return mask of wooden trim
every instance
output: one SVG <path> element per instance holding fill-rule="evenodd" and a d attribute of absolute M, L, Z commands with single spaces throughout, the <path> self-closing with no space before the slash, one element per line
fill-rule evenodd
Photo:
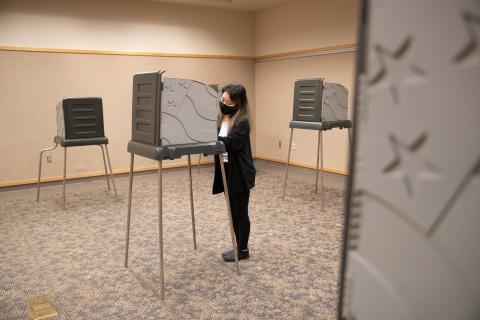
<path fill-rule="evenodd" d="M 135 56 L 165 57 L 192 58 L 220 59 L 243 60 L 253 60 L 256 58 L 249 56 L 220 55 L 206 54 L 196 54 L 174 53 L 141 52 L 129 51 L 119 51 L 97 50 L 70 49 L 56 48 L 38 48 L 28 47 L 6 46 L 0 46 L 0 51 L 9 51 L 32 52 L 58 53 L 77 54 L 85 54 L 108 55 Z"/>
<path fill-rule="evenodd" d="M 271 54 L 266 55 L 252 56 L 221 55 L 205 54 L 168 53 L 148 52 L 122 51 L 96 50 L 71 49 L 57 48 L 41 48 L 12 46 L 0 46 L 0 51 L 36 52 L 55 53 L 78 54 L 112 55 L 131 56 L 167 57 L 186 58 L 224 59 L 237 60 L 243 60 L 254 61 L 279 58 L 283 58 L 299 56 L 308 56 L 309 54 L 338 53 L 335 51 L 350 50 L 356 50 L 356 44 L 342 44 L 344 45 L 339 45 L 302 50 L 294 51 L 290 51 Z"/>
<path fill-rule="evenodd" d="M 344 50 L 356 50 L 357 46 L 356 44 L 342 44 L 344 45 L 339 45 L 324 47 L 308 49 L 303 50 L 283 52 L 265 55 L 255 56 L 255 60 L 261 60 L 279 58 L 283 58 L 297 56 L 301 56 L 305 55 L 314 54 L 329 53 Z"/>
<path fill-rule="evenodd" d="M 37 184 L 37 178 L 32 179 L 28 179 L 11 181 L 0 182 L 0 188 L 5 187 L 10 187 L 33 184 Z M 93 172 L 89 173 L 84 173 L 67 176 L 67 180 L 73 180 L 103 176 L 106 174 L 103 172 Z M 163 167 L 164 169 L 179 168 L 188 166 L 187 162 L 180 163 L 164 164 Z M 149 166 L 145 167 L 134 168 L 134 172 L 156 171 L 159 168 L 156 166 Z M 62 181 L 64 177 L 60 176 L 56 176 L 52 177 L 42 177 L 41 181 L 42 183 L 47 182 Z M 115 174 L 122 174 L 129 173 L 129 169 L 120 169 L 113 172 Z M 203 160 L 200 164 L 214 164 L 213 160 Z M 192 161 L 192 167 L 198 164 Z"/>
<path fill-rule="evenodd" d="M 269 161 L 284 164 L 288 161 L 269 157 L 255 155 L 254 159 L 257 159 Z M 291 166 L 295 166 L 300 167 L 311 169 L 316 169 L 316 166 L 314 165 L 303 163 L 290 161 L 289 165 Z M 348 171 L 324 167 L 324 171 L 327 172 L 343 175 L 347 176 L 348 175 Z"/>

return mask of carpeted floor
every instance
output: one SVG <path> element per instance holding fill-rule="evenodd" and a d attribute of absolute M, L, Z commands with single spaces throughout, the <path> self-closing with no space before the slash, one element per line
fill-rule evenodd
<path fill-rule="evenodd" d="M 251 194 L 250 211 L 252 226 L 250 244 L 251 259 L 240 262 L 241 276 L 235 273 L 234 264 L 222 262 L 220 253 L 230 247 L 230 237 L 223 195 L 211 196 L 212 173 L 205 171 L 193 177 L 197 241 L 198 249 L 193 251 L 187 170 L 183 175 L 164 176 L 164 244 L 166 296 L 164 302 L 159 299 L 159 282 L 157 191 L 156 174 L 134 181 L 129 269 L 123 268 L 127 203 L 127 188 L 119 188 L 119 201 L 115 201 L 104 184 L 82 191 L 67 190 L 67 211 L 61 209 L 61 186 L 56 194 L 44 196 L 38 204 L 35 200 L 11 199 L 0 202 L 0 319 L 29 319 L 25 304 L 28 298 L 44 294 L 51 296 L 59 315 L 54 319 L 335 319 L 336 315 L 341 239 L 343 200 L 343 189 L 325 188 L 325 212 L 320 212 L 320 194 L 313 193 L 313 184 L 289 179 L 286 200 L 281 201 L 282 181 L 279 177 L 258 170 L 257 185 Z"/>

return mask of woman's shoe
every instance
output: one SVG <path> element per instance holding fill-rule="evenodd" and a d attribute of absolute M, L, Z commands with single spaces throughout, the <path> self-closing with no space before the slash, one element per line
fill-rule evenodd
<path fill-rule="evenodd" d="M 238 260 L 244 260 L 249 258 L 249 253 L 248 249 L 246 250 L 239 250 L 238 253 Z M 232 252 L 228 254 L 223 256 L 223 260 L 226 262 L 234 262 L 235 260 L 235 258 L 233 250 L 230 251 Z"/>
<path fill-rule="evenodd" d="M 233 254 L 233 250 L 231 249 L 229 250 L 228 250 L 222 253 L 222 257 L 229 256 L 227 255 L 231 255 Z"/>

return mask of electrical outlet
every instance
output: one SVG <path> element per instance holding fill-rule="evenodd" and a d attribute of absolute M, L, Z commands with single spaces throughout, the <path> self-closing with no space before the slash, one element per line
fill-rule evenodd
<path fill-rule="evenodd" d="M 52 161 L 52 155 L 48 154 L 46 157 L 47 161 L 47 163 L 51 163 Z"/>
<path fill-rule="evenodd" d="M 282 143 L 280 139 L 278 142 L 278 147 L 281 148 L 282 147 Z"/>
<path fill-rule="evenodd" d="M 295 150 L 296 147 L 295 142 L 292 142 L 291 147 L 292 150 Z"/>

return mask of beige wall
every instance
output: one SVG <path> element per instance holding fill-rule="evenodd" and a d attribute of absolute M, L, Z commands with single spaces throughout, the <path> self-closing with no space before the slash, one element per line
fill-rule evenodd
<path fill-rule="evenodd" d="M 80 54 L 13 52 L 0 52 L 0 111 L 2 115 L 0 122 L 0 134 L 2 138 L 2 149 L 6 150 L 0 160 L 1 183 L 32 179 L 37 173 L 38 155 L 41 149 L 53 146 L 53 138 L 56 132 L 55 109 L 57 101 L 65 96 L 99 96 L 103 98 L 105 131 L 110 141 L 110 150 L 113 168 L 117 171 L 128 169 L 129 158 L 126 147 L 131 135 L 131 114 L 132 78 L 135 72 L 165 69 L 169 77 L 183 77 L 195 79 L 207 83 L 225 83 L 236 81 L 244 83 L 253 101 L 253 62 L 233 60 L 119 56 Z M 68 174 L 75 175 L 96 172 L 102 172 L 103 166 L 99 147 L 79 147 L 69 149 L 68 159 Z M 45 163 L 43 176 L 48 177 L 61 176 L 63 157 L 62 151 L 58 150 L 52 153 L 54 161 L 50 164 Z M 136 168 L 156 165 L 153 161 L 137 156 Z"/>
<path fill-rule="evenodd" d="M 343 84 L 349 91 L 349 113 L 351 114 L 355 54 L 353 49 L 340 52 L 325 54 L 321 52 L 290 56 L 259 60 L 255 63 L 256 111 L 256 157 L 286 161 L 290 131 L 288 124 L 292 119 L 293 107 L 293 90 L 295 80 L 305 78 L 324 78 L 328 81 Z M 284 4 L 268 10 L 261 11 L 255 15 L 255 54 L 259 56 L 337 46 L 354 45 L 356 38 L 356 24 L 357 0 L 328 1 L 308 0 L 301 0 Z M 348 160 L 348 134 L 346 130 L 334 130 L 324 133 L 324 168 L 337 172 L 346 172 Z M 317 131 L 295 129 L 293 139 L 297 147 L 291 154 L 292 162 L 311 167 L 316 166 Z"/>
<path fill-rule="evenodd" d="M 220 54 L 226 55 L 253 56 L 253 14 L 248 12 L 223 10 L 215 8 L 195 7 L 141 0 L 40 0 L 1 0 L 0 5 L 0 45 L 54 48 L 135 51 L 173 53 Z"/>
<path fill-rule="evenodd" d="M 241 57 L 315 48 L 353 43 L 356 23 L 351 17 L 356 9 L 356 1 L 321 1 L 299 0 L 255 13 L 233 11 L 138 1 L 75 1 L 47 0 L 41 1 L 0 1 L 0 46 L 16 46 L 69 49 L 217 55 L 234 59 L 59 53 L 0 50 L 0 129 L 2 150 L 8 150 L 0 160 L 0 186 L 34 181 L 37 173 L 38 154 L 41 149 L 51 146 L 55 130 L 55 107 L 58 100 L 65 96 L 102 96 L 104 105 L 106 135 L 110 138 L 110 149 L 114 170 L 120 172 L 127 170 L 129 160 L 126 145 L 130 138 L 132 77 L 137 72 L 164 69 L 169 77 L 186 77 L 210 83 L 240 82 L 246 85 L 252 109 L 253 123 L 252 141 L 255 155 L 281 161 L 286 159 L 289 130 L 288 124 L 292 116 L 293 84 L 296 79 L 308 77 L 325 77 L 328 81 L 341 83 L 352 91 L 354 60 L 354 52 L 284 59 L 252 61 Z M 69 153 L 68 176 L 79 176 L 103 172 L 101 153 L 93 147 L 72 148 Z M 331 170 L 345 171 L 347 167 L 347 132 L 333 131 L 325 135 L 325 166 Z M 297 148 L 292 154 L 292 161 L 310 166 L 315 164 L 316 133 L 297 129 L 294 136 Z M 43 176 L 53 178 L 61 176 L 63 160 L 61 150 L 53 152 L 53 164 L 45 163 Z M 135 168 L 152 167 L 155 162 L 139 157 Z M 304 32 L 302 15 L 313 19 L 307 23 L 310 33 Z M 313 7 L 318 13 L 315 19 L 321 21 L 328 19 L 329 23 L 314 22 L 311 12 Z M 289 20 L 289 29 L 282 33 L 285 23 Z M 168 164 L 178 164 L 186 162 L 181 159 Z M 288 19 L 292 11 L 296 18 Z"/>
<path fill-rule="evenodd" d="M 295 80 L 305 78 L 325 77 L 329 82 L 335 82 L 346 86 L 349 91 L 349 106 L 352 106 L 352 96 L 354 61 L 354 52 L 345 53 L 261 62 L 255 63 L 256 111 L 256 157 L 286 161 L 290 131 L 288 124 L 292 120 L 293 110 L 293 88 Z M 346 172 L 348 160 L 348 135 L 346 130 L 335 130 L 325 132 L 323 139 L 324 145 L 324 165 L 326 169 L 338 172 Z M 297 148 L 291 152 L 291 161 L 297 163 L 308 166 L 315 166 L 318 132 L 309 130 L 294 129 L 293 140 Z M 277 144 L 281 141 L 281 147 Z"/>
<path fill-rule="evenodd" d="M 253 109 L 254 105 L 254 61 L 242 59 L 218 59 L 62 53 L 0 51 L 0 134 L 2 138 L 2 149 L 7 150 L 0 160 L 0 185 L 33 182 L 37 174 L 38 155 L 41 149 L 52 146 L 56 130 L 55 105 L 64 96 L 99 96 L 103 98 L 105 129 L 110 141 L 110 150 L 114 171 L 127 171 L 129 159 L 126 147 L 131 135 L 131 112 L 132 76 L 137 72 L 164 69 L 167 77 L 189 78 L 209 83 L 223 84 L 234 81 L 246 84 Z M 198 54 L 236 56 L 251 56 L 253 52 L 253 13 L 137 1 L 64 1 L 60 0 L 26 1 L 0 1 L 0 46 L 18 46 L 83 50 L 134 51 L 165 53 Z M 99 173 L 104 169 L 99 147 L 70 148 L 68 156 L 68 176 L 79 176 Z M 62 173 L 63 154 L 61 150 L 52 151 L 53 164 L 44 163 L 43 177 L 48 178 L 60 177 Z M 147 159 L 138 157 L 135 168 L 152 167 L 155 163 Z M 185 163 L 185 158 L 165 164 Z M 231 32 L 235 32 L 238 41 L 232 41 Z"/>
<path fill-rule="evenodd" d="M 357 14 L 357 0 L 298 0 L 257 12 L 255 16 L 255 34 L 254 39 L 256 56 L 260 56 L 282 52 L 294 51 L 335 46 L 339 45 L 352 44 L 356 42 Z"/>

